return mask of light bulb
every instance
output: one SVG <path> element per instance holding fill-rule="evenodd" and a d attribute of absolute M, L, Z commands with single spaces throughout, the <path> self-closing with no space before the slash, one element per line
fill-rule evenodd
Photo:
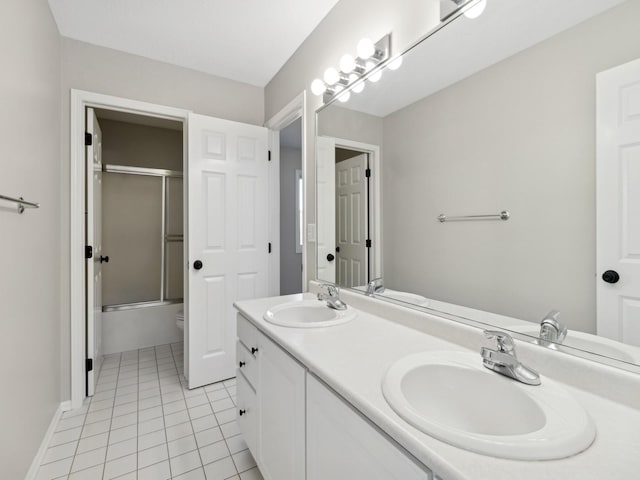
<path fill-rule="evenodd" d="M 340 62 L 340 70 L 345 73 L 347 74 L 351 72 L 355 69 L 356 65 L 356 64 L 355 60 L 353 56 L 349 54 L 346 54 L 341 57 Z"/>
<path fill-rule="evenodd" d="M 354 93 L 358 93 L 362 92 L 366 84 L 362 81 L 358 81 L 360 82 L 354 84 L 352 90 Z M 352 83 L 356 82 L 360 77 L 359 76 L 355 74 L 351 74 L 349 78 L 349 82 Z"/>
<path fill-rule="evenodd" d="M 470 19 L 474 19 L 480 16 L 484 11 L 486 7 L 487 0 L 480 0 L 479 2 L 469 8 L 464 12 L 464 16 Z"/>
<path fill-rule="evenodd" d="M 387 65 L 390 70 L 396 70 L 401 66 L 403 61 L 403 57 L 401 56 L 398 57 Z"/>
<path fill-rule="evenodd" d="M 368 76 L 368 80 L 374 83 L 380 80 L 380 79 L 382 75 L 382 70 L 379 70 L 369 77 Z M 369 71 L 373 69 L 376 65 L 372 62 L 367 62 L 366 67 L 367 71 Z"/>
<path fill-rule="evenodd" d="M 326 86 L 324 82 L 320 79 L 315 79 L 311 84 L 311 90 L 314 95 L 318 96 L 323 94 L 326 90 Z"/>
<path fill-rule="evenodd" d="M 324 79 L 325 83 L 329 85 L 333 85 L 339 81 L 340 77 L 338 72 L 335 68 L 331 67 L 324 71 Z"/>
<path fill-rule="evenodd" d="M 345 92 L 341 95 L 338 98 L 339 101 L 343 103 L 347 102 L 350 98 L 350 92 L 348 91 L 346 92 Z"/>
<path fill-rule="evenodd" d="M 364 38 L 359 41 L 357 48 L 357 54 L 361 59 L 365 60 L 371 57 L 375 52 L 375 46 L 373 42 L 368 38 Z"/>

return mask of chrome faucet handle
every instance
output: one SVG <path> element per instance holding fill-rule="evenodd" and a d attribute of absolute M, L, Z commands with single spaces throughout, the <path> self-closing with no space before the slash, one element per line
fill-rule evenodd
<path fill-rule="evenodd" d="M 367 295 L 372 296 L 376 293 L 380 293 L 384 292 L 383 278 L 381 276 L 370 281 L 368 284 L 366 292 Z"/>
<path fill-rule="evenodd" d="M 497 351 L 508 354 L 515 355 L 515 345 L 511 336 L 505 332 L 493 330 L 486 330 L 482 333 L 484 333 L 485 337 L 489 339 L 496 339 L 497 345 Z"/>
<path fill-rule="evenodd" d="M 542 320 L 540 324 L 540 338 L 547 346 L 551 345 L 547 342 L 562 343 L 565 338 L 566 338 L 568 331 L 567 327 L 562 324 L 559 320 L 560 312 L 556 310 L 551 310 Z"/>
<path fill-rule="evenodd" d="M 331 297 L 339 297 L 340 291 L 340 287 L 337 285 L 332 284 L 328 283 L 323 283 L 319 285 L 320 289 L 324 289 L 327 291 L 327 295 Z M 319 299 L 321 295 L 324 295 L 322 293 L 318 293 L 318 295 Z"/>

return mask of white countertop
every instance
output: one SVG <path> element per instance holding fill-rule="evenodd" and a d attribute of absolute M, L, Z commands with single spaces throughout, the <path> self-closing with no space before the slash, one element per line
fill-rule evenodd
<path fill-rule="evenodd" d="M 420 461 L 445 480 L 535 480 L 557 479 L 568 480 L 627 480 L 640 479 L 640 411 L 592 393 L 569 386 L 565 386 L 592 416 L 597 428 L 596 438 L 590 449 L 567 459 L 530 462 L 502 459 L 478 454 L 452 446 L 423 433 L 400 418 L 387 403 L 382 394 L 381 381 L 388 368 L 396 361 L 409 354 L 430 350 L 468 351 L 461 346 L 404 326 L 358 309 L 358 316 L 350 322 L 332 327 L 299 329 L 272 325 L 262 319 L 264 312 L 277 304 L 315 297 L 310 294 L 304 294 L 236 302 L 236 308 L 260 330 L 286 350 L 309 370 L 320 378 Z M 423 314 L 427 323 L 430 316 Z M 616 388 L 613 379 L 610 388 Z M 640 397 L 640 380 L 637 392 Z"/>

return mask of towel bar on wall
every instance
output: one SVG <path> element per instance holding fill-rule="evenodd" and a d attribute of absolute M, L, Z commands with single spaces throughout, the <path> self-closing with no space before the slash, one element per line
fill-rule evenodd
<path fill-rule="evenodd" d="M 25 207 L 32 208 L 40 208 L 40 204 L 38 203 L 27 201 L 22 198 L 23 197 L 15 198 L 3 195 L 0 195 L 0 199 L 12 202 L 17 203 L 17 207 L 18 213 L 23 214 Z"/>
<path fill-rule="evenodd" d="M 454 216 L 448 216 L 444 214 L 440 214 L 437 218 L 441 223 L 448 221 L 456 221 L 479 220 L 487 220 L 498 219 L 506 221 L 510 218 L 510 213 L 507 211 L 503 211 L 498 214 L 478 215 Z"/>

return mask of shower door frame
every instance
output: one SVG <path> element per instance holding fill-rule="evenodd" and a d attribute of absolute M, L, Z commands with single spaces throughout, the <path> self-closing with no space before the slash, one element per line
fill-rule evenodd
<path fill-rule="evenodd" d="M 86 166 L 85 151 L 85 113 L 87 108 L 98 108 L 178 121 L 183 123 L 183 171 L 187 172 L 188 150 L 188 110 L 74 89 L 70 91 L 70 242 L 69 258 L 70 276 L 70 379 L 71 409 L 80 408 L 85 397 L 86 326 L 85 321 L 86 282 L 85 277 L 85 203 L 86 187 L 84 179 Z M 184 224 L 185 246 L 187 241 L 187 215 L 183 219 Z M 184 298 L 188 298 L 187 282 L 185 282 Z M 188 205 L 185 197 L 183 207 L 186 212 Z"/>

